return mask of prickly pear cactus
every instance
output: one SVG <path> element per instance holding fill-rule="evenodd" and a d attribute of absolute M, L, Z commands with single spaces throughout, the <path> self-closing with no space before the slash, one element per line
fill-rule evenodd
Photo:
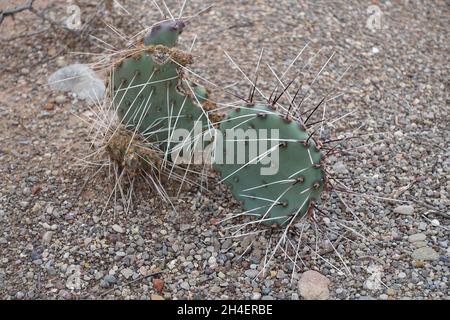
<path fill-rule="evenodd" d="M 159 45 L 157 44 L 163 45 L 167 47 L 174 47 L 176 44 L 179 36 L 182 32 L 186 24 L 180 19 L 170 20 L 161 22 L 155 25 L 151 30 L 144 38 L 144 46 Z"/>
<path fill-rule="evenodd" d="M 325 176 L 321 166 L 321 153 L 313 140 L 299 123 L 288 120 L 266 105 L 255 105 L 233 110 L 221 124 L 220 129 L 225 136 L 224 140 L 232 140 L 231 144 L 224 143 L 224 149 L 223 164 L 215 163 L 214 168 L 220 172 L 224 182 L 228 184 L 234 197 L 240 200 L 247 214 L 259 217 L 262 223 L 268 225 L 284 225 L 305 215 L 314 202 L 319 201 L 324 186 Z M 244 164 L 230 164 L 226 159 L 227 152 L 235 152 L 235 163 L 237 146 L 243 140 L 235 136 L 231 139 L 226 135 L 227 129 L 233 129 L 235 133 L 237 129 L 256 129 L 256 140 L 262 142 L 267 141 L 266 153 L 258 145 L 257 159 L 249 157 L 250 140 L 255 137 L 247 138 L 245 144 L 246 158 Z M 271 165 L 273 170 L 266 175 L 262 175 L 261 169 L 268 166 L 262 164 L 263 159 L 271 156 L 270 151 L 278 152 L 279 158 L 273 157 Z M 278 129 L 279 138 L 277 139 L 272 129 Z M 233 145 L 233 150 L 229 149 Z"/>
<path fill-rule="evenodd" d="M 147 139 L 160 143 L 163 149 L 171 138 L 171 134 L 175 128 L 183 128 L 191 132 L 196 121 L 200 121 L 203 127 L 207 127 L 209 122 L 208 115 L 205 111 L 211 108 L 207 89 L 185 79 L 183 67 L 191 64 L 193 59 L 191 55 L 175 48 L 171 48 L 176 42 L 178 36 L 184 25 L 182 21 L 167 21 L 159 24 L 153 28 L 149 35 L 144 38 L 144 45 L 117 63 L 111 73 L 111 80 L 113 105 L 120 119 L 127 129 L 135 130 Z M 208 105 L 204 110 L 203 105 Z"/>

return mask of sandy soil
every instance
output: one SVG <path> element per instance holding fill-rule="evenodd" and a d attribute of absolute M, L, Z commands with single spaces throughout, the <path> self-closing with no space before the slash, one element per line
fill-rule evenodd
<path fill-rule="evenodd" d="M 329 279 L 329 299 L 448 299 L 449 251 L 449 81 L 448 4 L 444 1 L 262 1 L 217 1 L 211 11 L 192 21 L 180 39 L 180 48 L 189 48 L 196 34 L 194 70 L 220 87 L 231 85 L 233 91 L 246 96 L 250 85 L 224 55 L 225 49 L 248 75 L 253 71 L 262 47 L 264 51 L 259 86 L 264 93 L 270 92 L 277 81 L 266 64 L 270 65 L 280 75 L 305 45 L 310 44 L 287 77 L 293 76 L 313 57 L 311 64 L 306 66 L 302 84 L 310 83 L 333 53 L 333 57 L 313 87 L 309 106 L 318 102 L 329 89 L 342 94 L 326 103 L 330 120 L 355 112 L 326 132 L 329 137 L 358 130 L 364 134 L 379 133 L 348 147 L 367 145 L 347 155 L 330 159 L 330 169 L 355 191 L 370 196 L 344 195 L 352 213 L 333 195 L 326 207 L 332 220 L 356 216 L 367 226 L 358 225 L 359 232 L 340 240 L 335 234 L 323 232 L 317 244 L 325 249 L 327 236 L 339 251 L 324 254 L 325 261 L 305 250 L 303 263 L 291 279 L 293 264 L 280 253 L 276 256 L 265 277 L 252 280 L 264 257 L 270 238 L 262 236 L 222 239 L 228 233 L 212 222 L 241 210 L 228 191 L 212 177 L 209 192 L 201 193 L 195 188 L 186 191 L 174 201 L 178 214 L 143 188 L 138 190 L 134 208 L 127 215 L 119 202 L 102 212 L 112 187 L 106 175 L 102 173 L 88 183 L 93 169 L 78 167 L 75 161 L 89 150 L 88 126 L 77 118 L 90 112 L 89 105 L 70 94 L 50 92 L 47 77 L 59 68 L 74 62 L 91 63 L 97 53 L 105 52 L 106 45 L 87 36 L 92 35 L 120 49 L 127 44 L 105 24 L 110 24 L 129 37 L 160 18 L 157 10 L 139 1 L 120 1 L 129 13 L 117 6 L 111 14 L 102 10 L 91 20 L 97 8 L 81 0 L 82 20 L 90 22 L 81 35 L 51 26 L 29 12 L 19 13 L 14 21 L 7 17 L 0 27 L 0 135 L 0 297 L 4 299 L 160 299 L 194 299 L 217 298 L 246 299 L 301 299 L 297 284 L 304 270 L 315 269 Z M 53 1 L 48 15 L 61 22 L 67 15 L 66 1 Z M 381 12 L 380 25 L 367 26 L 369 5 L 375 5 Z M 188 1 L 184 15 L 193 14 L 206 6 L 205 1 Z M 320 222 L 342 234 L 346 230 L 326 220 Z M 178 1 L 166 1 L 174 13 L 179 11 Z M 231 99 L 217 89 L 214 94 L 218 100 Z M 333 83 L 349 67 L 339 84 Z M 47 8 L 47 2 L 40 2 L 36 8 Z M 78 282 L 76 287 L 71 286 L 74 274 Z M 378 199 L 374 195 L 405 202 Z"/>

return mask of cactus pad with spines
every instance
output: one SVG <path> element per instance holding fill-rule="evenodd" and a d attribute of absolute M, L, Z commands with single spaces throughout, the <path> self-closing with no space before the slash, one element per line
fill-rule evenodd
<path fill-rule="evenodd" d="M 261 219 L 261 223 L 268 225 L 285 225 L 291 221 L 292 217 L 298 219 L 306 214 L 313 202 L 319 201 L 324 187 L 325 176 L 320 163 L 322 156 L 313 139 L 309 139 L 309 135 L 299 123 L 288 120 L 268 106 L 258 104 L 254 106 L 247 106 L 233 110 L 221 124 L 220 129 L 225 135 L 227 129 L 256 129 L 257 140 L 262 139 L 260 129 L 267 129 L 267 140 L 273 139 L 274 145 L 268 140 L 266 151 L 274 147 L 274 152 L 279 152 L 278 173 L 271 175 L 261 175 L 260 169 L 269 165 L 259 163 L 249 163 L 249 143 L 245 142 L 246 159 L 244 164 L 228 164 L 225 160 L 226 153 L 231 152 L 224 140 L 224 149 L 223 164 L 215 163 L 214 168 L 220 172 L 224 182 L 228 184 L 234 197 L 241 202 L 246 213 L 256 216 Z M 273 138 L 270 129 L 279 129 L 279 141 Z M 234 137 L 232 141 L 233 149 L 236 150 L 238 142 Z M 264 153 L 258 148 L 258 157 Z"/>
<path fill-rule="evenodd" d="M 161 45 L 157 45 L 140 49 L 117 64 L 111 74 L 113 104 L 122 123 L 130 130 L 135 130 L 146 138 L 154 142 L 158 142 L 165 147 L 171 132 L 176 128 L 182 128 L 191 132 L 194 126 L 195 121 L 201 121 L 205 128 L 209 122 L 207 115 L 202 106 L 206 89 L 197 88 L 193 83 L 184 79 L 182 66 L 192 63 L 192 57 L 188 54 L 174 48 L 168 48 Z M 199 93 L 204 93 L 203 97 Z"/>

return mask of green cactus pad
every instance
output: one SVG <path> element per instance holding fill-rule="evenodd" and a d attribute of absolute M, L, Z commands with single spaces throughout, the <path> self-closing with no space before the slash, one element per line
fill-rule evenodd
<path fill-rule="evenodd" d="M 202 107 L 202 89 L 183 79 L 183 71 L 180 65 L 184 66 L 192 62 L 192 56 L 176 49 L 157 45 L 140 50 L 120 62 L 114 69 L 112 73 L 112 89 L 113 105 L 122 122 L 128 129 L 135 130 L 151 141 L 161 143 L 161 148 L 164 149 L 172 131 L 176 128 L 183 128 L 191 132 L 196 121 L 200 121 L 205 128 L 208 124 L 208 118 Z"/>
<path fill-rule="evenodd" d="M 176 19 L 178 20 L 173 20 L 161 22 L 152 27 L 151 31 L 144 37 L 144 45 L 146 46 L 159 45 L 163 45 L 167 47 L 173 47 L 177 44 L 179 34 L 181 34 L 185 25 L 182 20 Z"/>
<path fill-rule="evenodd" d="M 287 120 L 281 115 L 266 105 L 255 105 L 233 110 L 221 124 L 220 129 L 224 135 L 224 149 L 223 164 L 215 163 L 214 168 L 220 172 L 224 182 L 228 184 L 234 197 L 241 202 L 246 213 L 262 218 L 262 223 L 268 225 L 284 225 L 290 222 L 293 216 L 298 219 L 306 214 L 312 202 L 319 201 L 323 190 L 325 177 L 323 170 L 320 168 L 321 154 L 313 140 L 309 139 L 309 134 L 296 122 Z M 229 164 L 225 159 L 226 155 L 233 150 L 237 150 L 237 144 L 244 139 L 231 138 L 226 136 L 226 129 L 256 129 L 256 140 L 272 139 L 274 141 L 267 141 L 267 151 L 273 147 L 274 152 L 279 152 L 279 163 L 274 163 L 274 167 L 278 166 L 279 170 L 273 175 L 261 175 L 261 168 L 270 166 L 259 162 L 250 163 L 249 150 L 249 141 L 245 143 L 246 156 L 244 164 Z M 269 129 L 279 129 L 279 141 Z M 258 147 L 256 155 L 261 157 L 265 152 Z M 263 132 L 258 129 L 267 129 L 267 138 L 263 138 Z M 234 151 L 235 163 L 236 163 L 236 152 Z M 226 140 L 232 141 L 227 145 Z"/>

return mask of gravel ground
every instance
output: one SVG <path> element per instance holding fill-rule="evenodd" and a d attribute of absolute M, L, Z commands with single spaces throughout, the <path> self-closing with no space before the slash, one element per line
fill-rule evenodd
<path fill-rule="evenodd" d="M 196 71 L 221 86 L 233 84 L 235 92 L 247 94 L 249 86 L 236 69 L 232 67 L 222 51 L 227 51 L 247 74 L 254 69 L 260 50 L 264 47 L 263 62 L 272 65 L 279 75 L 305 45 L 310 44 L 293 70 L 297 70 L 320 49 L 317 56 L 308 69 L 310 79 L 314 77 L 332 53 L 337 52 L 315 84 L 312 101 L 320 100 L 341 73 L 351 66 L 336 88 L 343 94 L 327 103 L 327 113 L 332 119 L 357 110 L 332 128 L 334 136 L 359 129 L 366 134 L 381 133 L 382 142 L 359 149 L 347 156 L 331 158 L 331 170 L 356 192 L 396 199 L 403 202 L 346 194 L 347 202 L 366 227 L 359 227 L 364 239 L 354 234 L 338 244 L 337 249 L 352 275 L 344 275 L 322 260 L 305 257 L 303 267 L 291 280 L 292 264 L 281 254 L 276 256 L 265 276 L 252 281 L 264 257 L 268 239 L 262 236 L 239 239 L 221 239 L 224 231 L 213 222 L 239 209 L 227 190 L 212 178 L 209 192 L 202 194 L 194 188 L 186 191 L 175 201 L 176 212 L 141 189 L 133 210 L 126 215 L 118 203 L 101 215 L 111 188 L 106 176 L 100 176 L 92 183 L 84 184 L 90 173 L 76 165 L 74 160 L 87 152 L 88 133 L 86 124 L 76 117 L 90 112 L 88 105 L 71 94 L 51 93 L 46 85 L 48 75 L 68 63 L 92 61 L 92 57 L 68 52 L 102 52 L 96 44 L 61 30 L 51 30 L 5 42 L 5 38 L 15 37 L 23 32 L 36 32 L 46 28 L 40 20 L 29 13 L 18 14 L 15 21 L 5 20 L 0 27 L 2 39 L 0 61 L 2 80 L 0 87 L 0 298 L 7 299 L 226 299 L 308 299 L 308 285 L 297 285 L 308 280 L 308 269 L 316 270 L 327 278 L 312 281 L 327 288 L 324 299 L 449 299 L 449 158 L 448 35 L 450 8 L 447 1 L 253 1 L 218 1 L 210 12 L 193 21 L 181 39 L 181 47 L 189 47 L 196 33 L 198 37 L 193 50 Z M 125 8 L 146 25 L 158 20 L 157 11 L 144 8 L 140 1 L 122 1 Z M 103 18 L 129 36 L 141 28 L 117 8 L 115 14 Z M 97 18 L 90 33 L 115 45 L 122 44 Z M 381 29 L 367 28 L 368 6 L 373 4 L 381 10 Z M 277 81 L 266 66 L 261 72 L 259 86 L 268 93 Z M 333 217 L 348 215 L 348 210 L 334 197 L 326 207 Z M 186 15 L 197 12 L 206 5 L 203 1 L 188 1 Z M 332 264 L 344 268 L 337 253 L 330 252 L 323 256 Z M 54 1 L 57 12 L 65 13 L 65 1 Z M 178 8 L 178 1 L 167 1 L 169 8 Z M 237 259 L 251 243 L 251 247 L 242 258 Z M 366 139 L 363 143 L 372 144 L 377 139 Z"/>

